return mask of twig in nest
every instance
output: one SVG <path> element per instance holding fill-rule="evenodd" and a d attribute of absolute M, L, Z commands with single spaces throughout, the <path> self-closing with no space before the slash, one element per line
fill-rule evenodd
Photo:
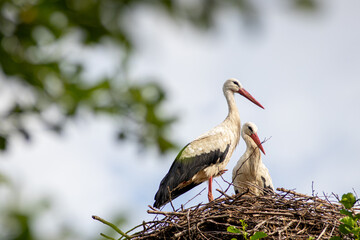
<path fill-rule="evenodd" d="M 198 196 L 202 194 L 201 193 L 205 190 L 207 189 L 205 188 L 203 188 L 200 192 L 186 202 L 183 206 L 187 205 L 187 204 Z"/>
<path fill-rule="evenodd" d="M 216 179 L 217 178 L 212 179 L 215 181 L 222 191 L 223 191 L 222 187 L 221 186 Z M 221 174 L 221 176 L 222 176 L 222 175 Z"/>
<path fill-rule="evenodd" d="M 289 222 L 284 228 L 279 231 L 278 232 L 279 235 L 283 232 L 287 230 L 292 224 L 296 222 L 296 220 L 293 220 Z"/>
<path fill-rule="evenodd" d="M 114 240 L 115 240 L 115 239 L 106 235 L 102 233 L 100 233 L 101 236 L 107 239 Z"/>
<path fill-rule="evenodd" d="M 166 188 L 168 188 L 169 196 L 169 201 L 172 208 L 174 212 L 176 211 L 173 205 L 171 196 L 171 192 L 169 186 Z"/>
<path fill-rule="evenodd" d="M 234 233 L 226 232 L 229 225 L 242 229 L 239 220 L 244 220 L 248 226 L 246 230 L 251 235 L 258 231 L 266 232 L 270 239 L 308 239 L 309 235 L 320 239 L 328 239 L 332 236 L 340 234 L 338 228 L 340 224 L 339 219 L 343 217 L 340 213 L 341 205 L 334 203 L 332 205 L 328 202 L 316 196 L 315 197 L 297 193 L 291 190 L 282 189 L 278 192 L 271 195 L 257 196 L 242 196 L 239 194 L 235 196 L 228 196 L 225 192 L 224 197 L 216 199 L 209 203 L 201 204 L 185 209 L 181 209 L 174 212 L 166 212 L 154 210 L 148 210 L 148 214 L 156 214 L 163 217 L 161 220 L 143 223 L 144 230 L 131 236 L 137 240 L 160 239 L 229 239 L 240 236 Z M 223 191 L 216 189 L 223 195 Z"/>
<path fill-rule="evenodd" d="M 186 217 L 187 217 L 188 227 L 188 231 L 190 236 L 190 218 L 189 217 L 190 213 L 190 209 L 188 209 Z"/>
<path fill-rule="evenodd" d="M 122 231 L 117 227 L 113 224 L 97 216 L 93 215 L 92 218 L 95 220 L 97 220 L 103 223 L 104 224 L 109 226 L 117 232 L 124 237 L 128 239 L 129 239 L 133 238 Z M 103 233 L 102 236 L 104 235 Z M 106 234 L 105 236 L 107 237 Z"/>
<path fill-rule="evenodd" d="M 321 239 L 321 238 L 327 229 L 328 227 L 328 225 L 325 226 L 325 227 L 317 239 L 317 240 Z"/>
<path fill-rule="evenodd" d="M 228 198 L 232 199 L 232 197 L 226 194 L 226 193 L 219 189 L 216 189 L 216 191 L 217 191 L 222 195 L 220 196 L 224 196 Z"/>
<path fill-rule="evenodd" d="M 155 214 L 168 215 L 186 215 L 186 213 L 182 212 L 171 212 L 159 211 L 147 210 L 147 213 L 151 214 Z"/>

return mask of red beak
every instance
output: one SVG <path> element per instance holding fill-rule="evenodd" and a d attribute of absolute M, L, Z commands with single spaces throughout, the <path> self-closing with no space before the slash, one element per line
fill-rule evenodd
<path fill-rule="evenodd" d="M 264 109 L 264 107 L 253 97 L 252 96 L 252 95 L 243 88 L 241 89 L 237 92 L 255 104 Z"/>
<path fill-rule="evenodd" d="M 255 133 L 251 134 L 250 136 L 257 145 L 259 148 L 264 154 L 265 155 L 266 155 L 264 150 L 262 146 L 259 138 L 257 134 Z"/>

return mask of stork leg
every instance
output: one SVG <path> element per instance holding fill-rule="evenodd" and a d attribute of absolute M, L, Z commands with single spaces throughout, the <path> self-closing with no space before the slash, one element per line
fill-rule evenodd
<path fill-rule="evenodd" d="M 213 177 L 210 177 L 208 181 L 209 185 L 208 186 L 208 198 L 209 202 L 213 201 L 214 199 L 212 193 L 212 183 Z"/>

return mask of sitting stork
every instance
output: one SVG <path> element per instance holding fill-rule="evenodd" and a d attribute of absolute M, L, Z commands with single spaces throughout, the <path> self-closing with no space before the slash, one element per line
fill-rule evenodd
<path fill-rule="evenodd" d="M 247 147 L 245 152 L 238 161 L 232 172 L 234 189 L 236 194 L 243 192 L 247 189 L 252 193 L 256 195 L 261 195 L 265 193 L 264 189 L 274 191 L 271 177 L 267 168 L 263 163 L 261 159 L 261 155 L 260 150 L 265 154 L 264 150 L 257 134 L 257 127 L 254 123 L 248 122 L 243 125 L 241 132 L 242 137 L 245 142 Z"/>
<path fill-rule="evenodd" d="M 225 172 L 225 168 L 229 161 L 233 152 L 239 141 L 240 137 L 240 130 L 241 126 L 239 113 L 234 98 L 234 93 L 238 93 L 263 109 L 263 106 L 244 89 L 238 80 L 234 79 L 228 79 L 223 86 L 223 92 L 227 101 L 228 107 L 228 114 L 226 118 L 223 122 L 185 146 L 179 153 L 172 164 L 169 171 L 161 182 L 155 197 L 154 207 L 158 208 L 205 181 L 208 180 L 208 197 L 209 201 L 213 201 L 212 188 L 212 181 L 213 177 L 219 176 Z"/>

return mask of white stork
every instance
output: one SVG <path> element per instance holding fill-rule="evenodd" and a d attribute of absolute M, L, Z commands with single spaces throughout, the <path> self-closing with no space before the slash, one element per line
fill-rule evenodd
<path fill-rule="evenodd" d="M 245 152 L 238 161 L 232 172 L 232 176 L 234 188 L 236 194 L 243 192 L 247 189 L 256 195 L 261 195 L 265 193 L 264 189 L 275 191 L 274 190 L 271 177 L 267 168 L 263 163 L 261 159 L 261 155 L 260 150 L 265 154 L 264 150 L 257 134 L 257 127 L 254 123 L 248 122 L 243 125 L 241 132 L 242 137 L 245 142 L 247 147 Z"/>
<path fill-rule="evenodd" d="M 212 189 L 212 181 L 213 177 L 219 176 L 225 172 L 225 168 L 229 161 L 233 152 L 239 141 L 240 137 L 240 130 L 241 126 L 239 113 L 234 98 L 234 93 L 238 93 L 245 97 L 263 109 L 263 106 L 257 101 L 244 89 L 239 81 L 235 79 L 228 79 L 223 86 L 223 92 L 227 101 L 228 107 L 228 114 L 226 118 L 223 122 L 185 146 L 179 153 L 171 166 L 169 171 L 161 182 L 155 197 L 154 207 L 158 208 L 205 181 L 209 180 L 208 193 L 209 202 L 213 200 Z"/>

